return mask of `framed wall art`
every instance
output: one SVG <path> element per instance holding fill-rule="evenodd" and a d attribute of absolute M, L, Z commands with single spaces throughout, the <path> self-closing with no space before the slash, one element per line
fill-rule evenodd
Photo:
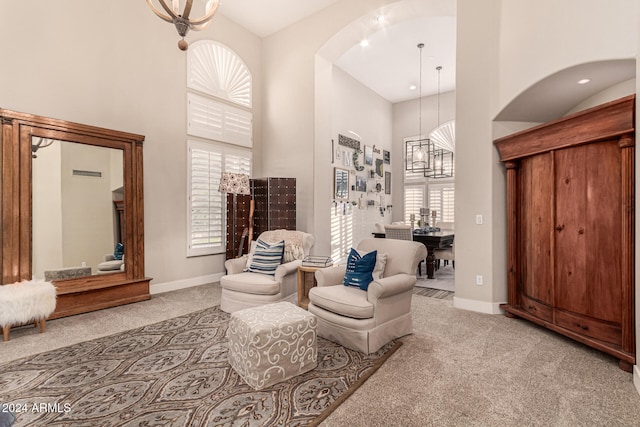
<path fill-rule="evenodd" d="M 391 173 L 389 172 L 385 172 L 385 194 L 391 194 Z"/>
<path fill-rule="evenodd" d="M 365 145 L 364 158 L 365 156 L 365 164 L 370 166 L 373 165 L 373 147 L 368 145 Z"/>

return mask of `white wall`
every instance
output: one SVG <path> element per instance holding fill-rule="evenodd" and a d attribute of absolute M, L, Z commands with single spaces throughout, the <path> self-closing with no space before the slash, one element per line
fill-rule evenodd
<path fill-rule="evenodd" d="M 224 271 L 222 255 L 186 258 L 186 158 L 186 55 L 176 47 L 179 38 L 174 27 L 155 16 L 143 1 L 113 0 L 102 3 L 98 9 L 94 1 L 70 0 L 62 3 L 46 2 L 0 2 L 0 39 L 10 41 L 3 49 L 0 85 L 0 103 L 3 108 L 146 135 L 144 150 L 144 179 L 146 275 L 153 278 L 150 290 L 167 289 L 174 285 L 205 283 Z M 192 42 L 206 37 L 229 46 L 244 60 L 253 76 L 254 93 L 254 158 L 258 160 L 253 173 L 261 177 L 262 129 L 262 40 L 218 13 L 207 31 L 189 33 L 187 39 Z"/>
<path fill-rule="evenodd" d="M 393 195 L 393 221 L 403 221 L 404 192 L 401 186 L 404 181 L 404 171 L 405 167 L 404 160 L 405 151 L 404 138 L 417 136 L 419 132 L 419 118 L 420 104 L 418 98 L 393 104 L 393 155 L 391 160 L 395 171 L 394 178 L 399 185 Z M 422 134 L 427 135 L 438 126 L 438 104 L 437 95 L 422 97 Z M 456 118 L 455 99 L 455 91 L 440 93 L 440 125 Z"/>
<path fill-rule="evenodd" d="M 32 244 L 33 258 L 32 273 L 35 278 L 44 279 L 44 270 L 57 269 L 63 267 L 62 230 L 62 206 L 61 183 L 61 143 L 57 141 L 50 146 L 37 151 L 37 158 L 32 161 L 32 173 L 33 190 L 32 199 L 32 231 L 33 235 Z"/>
<path fill-rule="evenodd" d="M 375 205 L 362 208 L 355 207 L 350 210 L 351 232 L 351 242 L 342 241 L 342 250 L 347 250 L 365 238 L 370 238 L 376 222 L 390 222 L 391 215 L 386 210 L 382 217 L 379 210 L 381 197 L 384 205 L 391 202 L 391 196 L 383 192 L 377 193 L 352 191 L 351 185 L 355 185 L 356 175 L 367 178 L 375 166 L 375 159 L 382 159 L 383 150 L 392 150 L 392 104 L 365 86 L 337 67 L 333 67 L 332 78 L 332 137 L 335 147 L 346 151 L 351 159 L 354 150 L 338 145 L 338 135 L 341 134 L 359 140 L 363 151 L 365 145 L 374 146 L 380 153 L 374 153 L 373 166 L 364 165 L 364 156 L 360 154 L 360 165 L 364 166 L 364 171 L 356 172 L 353 163 L 347 167 L 342 160 L 335 159 L 334 163 L 329 162 L 323 166 L 325 177 L 324 182 L 319 182 L 314 191 L 325 194 L 324 202 L 318 207 L 330 210 L 331 214 L 330 221 L 332 225 L 345 219 L 338 209 L 334 209 L 332 204 L 333 184 L 333 168 L 337 167 L 350 170 L 350 202 L 357 201 L 362 197 L 363 201 L 373 200 Z M 317 237 L 315 253 L 335 254 L 337 247 L 335 241 L 329 249 L 326 240 L 329 235 L 335 238 L 335 228 L 331 227 L 332 233 L 323 233 Z M 331 141 L 316 141 L 316 145 L 324 146 L 324 150 L 332 150 Z M 382 164 L 384 171 L 392 172 L 392 180 L 394 175 L 391 165 Z M 368 181 L 369 183 L 380 182 L 384 187 L 384 177 Z M 344 259 L 348 254 L 341 253 Z M 334 254 L 334 261 L 338 260 Z"/>
<path fill-rule="evenodd" d="M 502 0 L 500 7 L 500 60 L 498 98 L 498 110 L 505 106 L 516 96 L 534 83 L 556 72 L 578 64 L 601 60 L 631 58 L 636 55 L 638 25 L 637 21 L 638 5 L 637 0 L 565 0 L 561 1 L 545 0 L 533 2 L 526 0 Z"/>
<path fill-rule="evenodd" d="M 67 142 L 59 142 L 62 147 L 60 169 L 61 181 L 62 233 L 62 265 L 57 267 L 80 267 L 83 262 L 92 269 L 92 273 L 96 273 L 98 264 L 103 261 L 103 255 L 113 252 L 114 247 L 113 234 L 114 224 L 111 188 L 111 149 L 102 147 L 91 147 L 86 145 Z M 74 170 L 96 172 L 100 173 L 101 177 L 73 175 Z"/>

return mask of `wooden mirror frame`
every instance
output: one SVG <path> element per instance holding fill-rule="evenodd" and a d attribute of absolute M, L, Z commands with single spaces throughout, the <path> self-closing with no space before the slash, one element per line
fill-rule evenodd
<path fill-rule="evenodd" d="M 3 285 L 32 279 L 32 136 L 123 150 L 124 209 L 126 254 L 124 258 L 125 270 L 121 272 L 54 281 L 57 291 L 57 306 L 50 318 L 57 318 L 143 300 L 150 298 L 149 287 L 150 278 L 144 276 L 144 221 L 143 198 L 143 159 L 142 152 L 144 136 L 7 110 L 0 108 L 0 160 L 2 167 L 0 178 L 2 193 L 0 198 L 2 218 L 0 258 Z"/>

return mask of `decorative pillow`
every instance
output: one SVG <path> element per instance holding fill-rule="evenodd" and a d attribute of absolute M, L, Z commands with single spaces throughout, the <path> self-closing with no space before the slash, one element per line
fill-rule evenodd
<path fill-rule="evenodd" d="M 278 266 L 281 264 L 283 257 L 285 244 L 283 240 L 279 242 L 271 244 L 258 239 L 256 245 L 255 251 L 252 256 L 249 266 L 246 271 L 257 273 L 273 275 Z"/>
<path fill-rule="evenodd" d="M 378 280 L 382 278 L 383 278 L 384 268 L 385 270 L 387 259 L 387 255 L 386 253 L 384 254 L 378 254 L 376 258 L 376 263 L 373 272 L 372 271 L 373 280 Z"/>
<path fill-rule="evenodd" d="M 124 247 L 122 243 L 118 242 L 115 246 L 114 253 L 114 260 L 122 260 L 123 258 L 124 251 Z"/>
<path fill-rule="evenodd" d="M 358 287 L 363 290 L 367 290 L 370 283 L 374 280 L 372 274 L 376 263 L 377 255 L 377 251 L 373 251 L 368 253 L 359 253 L 356 249 L 352 248 L 347 260 L 346 272 L 344 280 L 344 285 Z"/>

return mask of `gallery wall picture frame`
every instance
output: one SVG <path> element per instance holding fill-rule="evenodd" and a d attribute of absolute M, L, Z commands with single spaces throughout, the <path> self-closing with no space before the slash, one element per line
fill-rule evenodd
<path fill-rule="evenodd" d="M 381 179 L 383 176 L 383 160 L 381 159 L 375 159 L 375 172 Z"/>
<path fill-rule="evenodd" d="M 365 163 L 367 165 L 373 165 L 373 147 L 369 145 L 365 145 L 365 153 L 364 151 Z"/>
<path fill-rule="evenodd" d="M 390 164 L 390 151 L 384 150 L 383 151 L 383 159 L 385 164 Z"/>
<path fill-rule="evenodd" d="M 338 200 L 345 200 L 349 198 L 349 171 L 345 169 L 334 167 L 334 198 Z"/>
<path fill-rule="evenodd" d="M 385 194 L 391 194 L 391 173 L 389 172 L 385 172 Z"/>
<path fill-rule="evenodd" d="M 366 192 L 367 190 L 367 178 L 362 176 L 356 176 L 356 179 L 355 190 L 361 192 Z"/>

